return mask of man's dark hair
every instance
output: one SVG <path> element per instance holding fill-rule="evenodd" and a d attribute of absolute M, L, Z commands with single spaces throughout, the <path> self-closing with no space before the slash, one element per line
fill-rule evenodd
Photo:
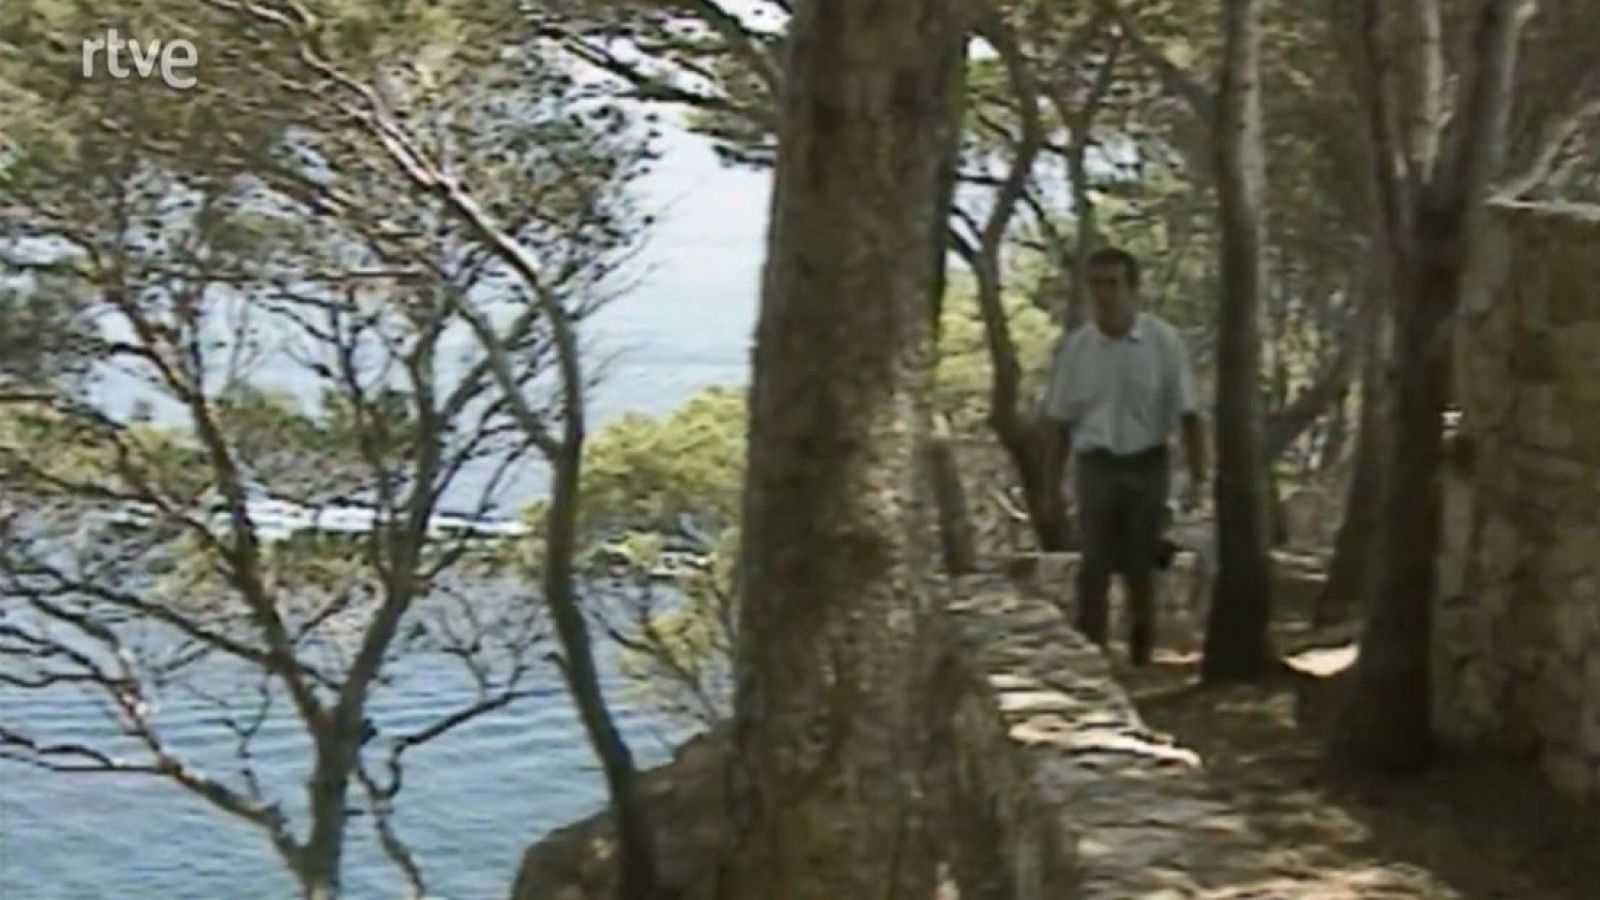
<path fill-rule="evenodd" d="M 1125 273 L 1130 287 L 1138 287 L 1141 273 L 1139 260 L 1131 253 L 1119 247 L 1105 246 L 1091 252 L 1087 261 L 1088 267 L 1111 266 L 1121 266 Z"/>

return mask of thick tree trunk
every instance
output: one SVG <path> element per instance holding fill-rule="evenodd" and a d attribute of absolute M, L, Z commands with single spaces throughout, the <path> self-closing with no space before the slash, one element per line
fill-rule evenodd
<path fill-rule="evenodd" d="M 1260 386 L 1261 348 L 1259 319 L 1265 280 L 1262 200 L 1265 177 L 1262 143 L 1259 72 L 1260 12 L 1257 0 L 1224 0 L 1222 13 L 1225 48 L 1222 80 L 1218 98 L 1217 147 L 1218 186 L 1221 216 L 1221 266 L 1222 292 L 1218 350 L 1216 498 L 1219 564 L 1205 641 L 1202 674 L 1207 681 L 1257 679 L 1268 671 L 1271 651 L 1268 638 L 1271 591 Z"/>
<path fill-rule="evenodd" d="M 1478 6 L 1448 145 L 1421 142 L 1404 173 L 1422 180 L 1408 181 L 1395 171 L 1394 110 L 1382 80 L 1371 81 L 1368 94 L 1376 180 L 1384 209 L 1382 246 L 1395 302 L 1394 378 L 1382 506 L 1382 563 L 1366 618 L 1353 693 L 1337 743 L 1347 758 L 1368 770 L 1407 771 L 1422 767 L 1431 759 L 1431 618 L 1442 510 L 1443 415 L 1451 390 L 1450 322 L 1458 306 L 1464 269 L 1476 248 L 1484 195 L 1501 159 L 1518 37 L 1531 6 L 1528 0 L 1484 0 Z M 1429 119 L 1442 104 L 1435 96 L 1442 59 L 1423 58 L 1406 67 L 1419 73 L 1399 92 L 1419 108 L 1400 111 L 1416 120 Z M 1363 5 L 1368 62 L 1382 60 L 1387 52 L 1380 40 L 1381 4 L 1371 0 Z M 1432 57 L 1441 53 L 1436 42 L 1415 40 L 1415 31 L 1402 36 L 1401 50 Z M 1436 2 L 1418 2 L 1426 15 L 1437 15 Z M 1435 153 L 1439 163 L 1430 168 L 1420 163 Z"/>
<path fill-rule="evenodd" d="M 1416 281 L 1404 286 L 1396 324 L 1397 346 L 1407 351 L 1396 355 L 1384 457 L 1388 462 L 1381 502 L 1380 535 L 1384 554 L 1367 607 L 1357 671 L 1355 698 L 1340 737 L 1347 755 L 1371 770 L 1409 771 L 1427 764 L 1432 751 L 1430 666 L 1431 608 L 1436 583 L 1435 558 L 1441 527 L 1443 438 L 1442 417 L 1449 392 L 1451 352 L 1446 323 L 1458 295 L 1460 267 L 1424 258 L 1424 265 Z"/>
<path fill-rule="evenodd" d="M 926 706 L 938 611 L 928 578 L 932 555 L 918 454 L 926 428 L 931 336 L 927 300 L 934 273 L 927 244 L 940 203 L 940 155 L 928 151 L 949 141 L 956 48 L 965 31 L 961 0 L 815 0 L 797 5 L 789 33 L 771 228 L 754 365 L 740 569 L 741 621 L 736 663 L 734 831 L 739 837 L 719 875 L 718 896 L 743 900 L 853 900 L 932 897 L 935 870 Z"/>
<path fill-rule="evenodd" d="M 928 475 L 937 507 L 938 527 L 946 572 L 953 575 L 974 572 L 978 565 L 977 531 L 973 523 L 954 443 L 947 420 L 938 416 L 926 450 Z M 950 248 L 950 220 L 958 184 L 960 153 L 959 135 L 964 118 L 964 91 L 959 78 L 952 86 L 949 136 L 942 150 L 939 206 L 932 224 L 934 228 L 929 239 L 934 273 L 929 291 L 929 309 L 934 347 L 938 347 L 947 282 L 947 265 Z M 963 69 L 966 59 L 966 47 L 963 43 L 952 51 L 955 55 L 955 66 Z"/>

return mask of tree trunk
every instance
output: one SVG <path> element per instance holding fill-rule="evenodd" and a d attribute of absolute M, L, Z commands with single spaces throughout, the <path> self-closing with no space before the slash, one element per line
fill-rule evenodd
<path fill-rule="evenodd" d="M 926 449 L 927 472 L 937 507 L 938 524 L 945 571 L 953 575 L 970 573 L 978 568 L 977 536 L 947 419 L 938 415 Z M 959 137 L 964 117 L 964 91 L 958 78 L 952 88 L 949 136 L 942 150 L 939 207 L 935 215 L 930 243 L 934 273 L 929 292 L 929 311 L 935 349 L 939 346 L 943 307 L 947 284 L 947 265 L 950 248 L 950 220 L 958 184 L 960 153 Z M 957 69 L 964 68 L 966 57 L 965 43 L 954 49 Z"/>
<path fill-rule="evenodd" d="M 927 301 L 934 272 L 927 244 L 941 200 L 939 148 L 949 140 L 956 51 L 965 31 L 961 0 L 815 0 L 797 5 L 788 38 L 788 63 L 780 112 L 772 219 L 754 363 L 740 571 L 741 620 L 736 658 L 735 763 L 731 783 L 736 840 L 719 874 L 718 895 L 726 900 L 852 900 L 931 897 L 935 874 L 926 710 L 938 612 L 928 578 L 933 554 L 918 455 L 925 431 L 932 345 Z"/>
<path fill-rule="evenodd" d="M 1257 0 L 1223 0 L 1224 63 L 1218 99 L 1217 159 L 1220 214 L 1222 295 L 1219 328 L 1216 431 L 1218 452 L 1216 490 L 1219 565 L 1205 641 L 1202 674 L 1206 681 L 1256 679 L 1267 673 L 1271 652 L 1268 637 L 1271 596 L 1260 384 L 1261 348 L 1259 319 L 1265 280 L 1262 196 L 1265 177 L 1262 143 L 1259 72 L 1260 12 Z"/>
<path fill-rule="evenodd" d="M 1387 424 L 1381 411 L 1375 408 L 1371 417 L 1364 414 L 1358 435 L 1354 471 L 1348 487 L 1344 516 L 1337 534 L 1329 576 L 1315 606 L 1314 624 L 1329 625 L 1345 622 L 1370 599 L 1374 588 L 1373 576 L 1377 569 L 1380 527 L 1382 519 L 1381 496 L 1385 463 L 1384 434 Z"/>
<path fill-rule="evenodd" d="M 1071 521 L 1064 500 L 1062 485 L 1063 471 L 1051 471 L 1044 450 L 1044 436 L 1040 430 L 1050 425 L 1034 418 L 1019 424 L 1017 431 L 1002 436 L 1002 441 L 1012 459 L 1018 475 L 1025 508 L 1039 550 L 1043 552 L 1058 552 L 1070 549 L 1072 545 Z"/>
<path fill-rule="evenodd" d="M 1355 697 L 1340 737 L 1347 755 L 1371 770 L 1411 771 L 1426 765 L 1432 752 L 1430 661 L 1431 607 L 1436 583 L 1435 558 L 1441 528 L 1443 439 L 1442 416 L 1448 396 L 1451 354 L 1446 323 L 1458 293 L 1460 271 L 1448 262 L 1428 262 L 1424 256 L 1424 268 L 1415 282 L 1404 286 L 1396 324 L 1397 353 L 1384 456 L 1390 468 L 1384 473 L 1379 534 L 1384 554 L 1367 607 L 1356 677 Z"/>
<path fill-rule="evenodd" d="M 1049 426 L 1037 417 L 1024 414 L 1020 407 L 1021 369 L 1005 316 L 997 265 L 994 258 L 968 252 L 968 260 L 977 282 L 978 299 L 992 370 L 992 378 L 988 424 L 1012 463 L 1023 494 L 1024 507 L 1039 550 L 1047 552 L 1065 551 L 1070 545 L 1070 529 L 1061 489 L 1062 471 L 1051 471 L 1044 428 Z"/>
<path fill-rule="evenodd" d="M 1328 579 L 1315 604 L 1312 618 L 1315 625 L 1332 625 L 1346 621 L 1369 600 L 1373 592 L 1382 519 L 1381 500 L 1386 457 L 1388 414 L 1384 409 L 1384 382 L 1387 358 L 1384 322 L 1388 312 L 1385 302 L 1371 303 L 1363 336 L 1366 342 L 1354 467 L 1348 487 L 1343 518 L 1335 540 L 1334 554 Z"/>
<path fill-rule="evenodd" d="M 1077 227 L 1071 278 L 1066 307 L 1062 312 L 1062 325 L 1069 334 L 1085 322 L 1088 303 L 1088 258 L 1098 244 L 1098 233 L 1095 202 L 1090 192 L 1087 159 L 1088 144 L 1087 135 L 1082 133 L 1088 116 L 1083 116 L 1074 131 L 1067 158 L 1072 201 Z"/>
<path fill-rule="evenodd" d="M 299 858 L 297 872 L 305 900 L 334 900 L 340 895 L 340 876 L 350 774 L 355 764 L 355 753 L 360 739 L 332 733 L 315 735 L 316 751 L 312 775 L 308 783 L 308 800 L 311 828 Z M 336 726 L 330 724 L 325 731 L 331 732 Z"/>
<path fill-rule="evenodd" d="M 929 247 L 933 272 L 929 289 L 930 315 L 934 347 L 938 347 L 942 336 L 943 306 L 947 291 L 949 257 L 957 242 L 952 223 L 960 181 L 961 145 L 960 136 L 965 124 L 966 110 L 965 79 L 956 79 L 951 89 L 949 112 L 950 122 L 947 139 L 939 149 L 940 156 L 938 205 L 929 237 Z M 968 48 L 964 42 L 952 50 L 955 66 L 963 72 L 968 58 Z"/>
<path fill-rule="evenodd" d="M 1318 449 L 1315 464 L 1309 474 L 1315 475 L 1328 472 L 1343 459 L 1349 439 L 1349 390 L 1347 386 L 1339 395 L 1332 408 L 1331 414 Z"/>
<path fill-rule="evenodd" d="M 953 575 L 971 573 L 979 568 L 975 529 L 970 514 L 953 439 L 946 419 L 941 415 L 936 415 L 927 448 L 928 473 L 936 502 L 944 570 Z"/>
<path fill-rule="evenodd" d="M 1381 78 L 1368 82 L 1369 120 L 1377 164 L 1374 169 L 1384 212 L 1381 247 L 1395 302 L 1394 379 L 1385 457 L 1380 570 L 1367 614 L 1351 701 L 1336 745 L 1348 759 L 1367 769 L 1393 772 L 1419 769 L 1431 759 L 1431 618 L 1442 510 L 1443 415 L 1451 390 L 1451 323 L 1459 302 L 1464 268 L 1477 247 L 1484 195 L 1501 161 L 1518 37 L 1531 5 L 1527 0 L 1484 0 L 1478 5 L 1447 146 L 1424 141 L 1403 174 L 1396 172 L 1395 112 Z M 1370 0 L 1363 5 L 1367 62 L 1384 59 L 1389 51 L 1380 44 L 1381 3 Z M 1420 109 L 1400 110 L 1414 120 L 1429 118 L 1441 104 L 1426 91 L 1399 91 Z M 1443 60 L 1423 59 L 1406 68 L 1423 73 L 1411 81 L 1438 89 L 1437 68 Z M 1410 53 L 1441 54 L 1437 44 L 1406 35 L 1400 49 Z M 1434 153 L 1440 162 L 1431 168 L 1418 164 Z"/>
<path fill-rule="evenodd" d="M 993 205 L 978 232 L 977 244 L 957 246 L 974 273 L 991 366 L 990 426 L 1012 461 L 1023 492 L 1025 507 L 1040 550 L 1051 551 L 1066 549 L 1068 537 L 1059 473 L 1050 471 L 1049 444 L 1043 439 L 1042 422 L 1030 411 L 1024 411 L 1021 395 L 1022 371 L 1002 298 L 1003 254 L 1007 229 L 1027 189 L 1035 163 L 1047 140 L 1040 113 L 1040 92 L 1025 54 L 1010 25 L 995 7 L 989 7 L 981 17 L 979 33 L 997 52 L 1004 63 L 1021 124 L 1021 137 L 1015 145 L 1007 174 L 994 196 Z"/>
<path fill-rule="evenodd" d="M 604 696 L 586 621 L 576 593 L 573 573 L 583 437 L 579 410 L 568 407 L 568 431 L 552 464 L 555 476 L 546 523 L 546 544 L 542 585 L 562 650 L 562 669 L 590 744 L 600 761 L 607 787 L 618 846 L 616 900 L 650 900 L 656 895 L 656 863 L 653 836 L 638 786 L 633 757 L 610 712 Z M 567 380 L 568 391 L 578 381 Z"/>
<path fill-rule="evenodd" d="M 1263 468 L 1266 492 L 1266 529 L 1271 547 L 1280 548 L 1286 546 L 1289 539 L 1287 517 L 1284 511 L 1281 481 L 1275 461 L 1269 459 Z"/>

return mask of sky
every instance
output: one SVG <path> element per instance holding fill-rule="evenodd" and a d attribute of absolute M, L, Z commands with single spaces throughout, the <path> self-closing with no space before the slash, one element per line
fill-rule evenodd
<path fill-rule="evenodd" d="M 663 157 L 641 186 L 646 206 L 659 216 L 638 263 L 637 287 L 596 316 L 587 337 L 592 360 L 605 360 L 605 376 L 596 393 L 596 419 L 603 420 L 625 409 L 658 412 L 675 406 L 698 386 L 746 382 L 759 292 L 759 274 L 763 257 L 770 179 L 766 174 L 723 166 L 703 138 L 671 129 L 662 140 Z"/>
<path fill-rule="evenodd" d="M 590 431 L 626 412 L 665 413 L 680 404 L 698 389 L 713 385 L 741 385 L 748 382 L 764 250 L 770 178 L 767 174 L 724 167 L 705 139 L 668 127 L 659 142 L 660 159 L 638 186 L 643 204 L 657 219 L 629 276 L 632 287 L 583 325 L 584 365 L 599 380 L 588 394 Z M 107 370 L 92 391 L 108 413 L 122 417 L 144 402 L 157 422 L 186 427 L 188 414 L 172 400 L 128 376 Z M 251 373 L 254 383 L 310 397 L 321 388 L 302 366 L 283 361 Z M 532 465 L 509 486 L 507 497 L 512 503 L 544 493 L 545 475 L 542 465 Z M 485 465 L 482 472 L 464 472 L 456 499 L 468 503 L 493 467 Z"/>

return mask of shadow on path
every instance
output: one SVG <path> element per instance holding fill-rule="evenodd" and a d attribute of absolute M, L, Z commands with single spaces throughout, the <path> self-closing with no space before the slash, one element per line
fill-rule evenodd
<path fill-rule="evenodd" d="M 1493 760 L 1445 758 L 1426 774 L 1406 781 L 1373 779 L 1336 768 L 1324 759 L 1321 739 L 1343 676 L 1335 668 L 1354 657 L 1350 648 L 1318 651 L 1311 662 L 1318 675 L 1288 669 L 1264 685 L 1205 688 L 1198 685 L 1198 658 L 1192 654 L 1164 654 L 1147 670 L 1116 669 L 1148 724 L 1196 751 L 1204 762 L 1204 793 L 1234 810 L 1256 851 L 1246 872 L 1237 870 L 1221 852 L 1212 871 L 1190 873 L 1210 897 L 1426 898 L 1515 898 L 1519 900 L 1600 899 L 1600 808 L 1584 807 L 1555 793 L 1533 770 Z M 1293 646 L 1293 636 L 1279 646 Z"/>

